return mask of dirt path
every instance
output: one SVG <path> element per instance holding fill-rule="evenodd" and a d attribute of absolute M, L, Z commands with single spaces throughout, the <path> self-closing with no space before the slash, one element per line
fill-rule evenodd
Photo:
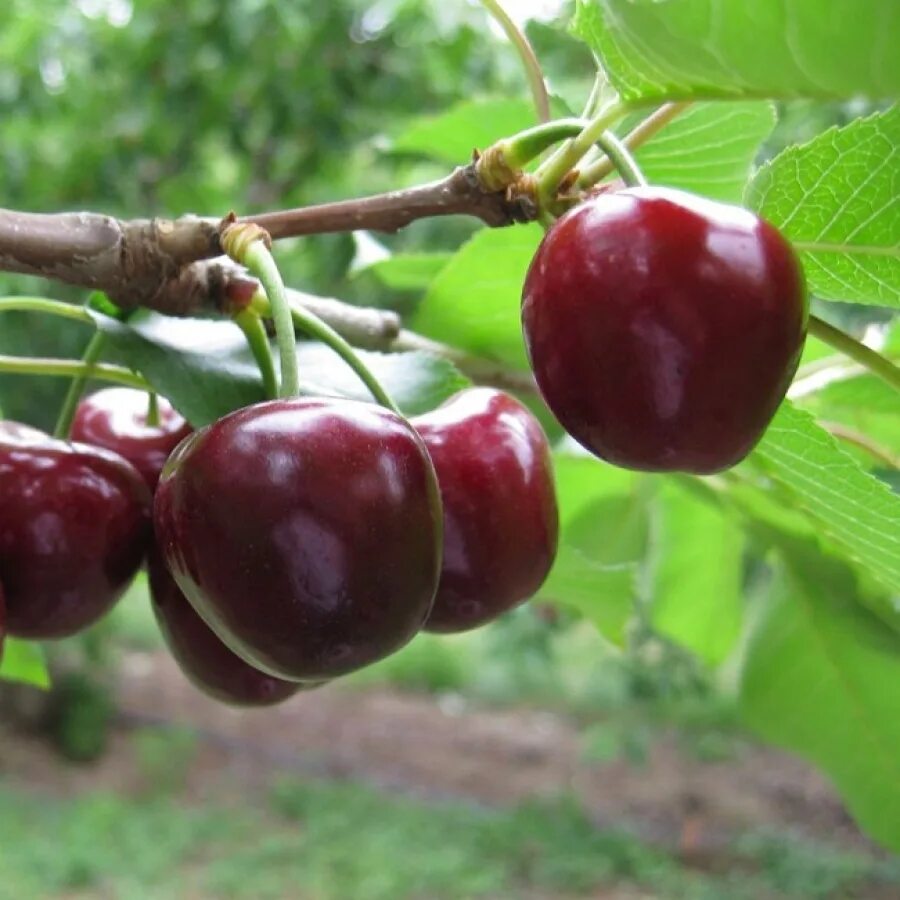
<path fill-rule="evenodd" d="M 356 779 L 434 799 L 457 798 L 489 805 L 506 805 L 532 798 L 574 794 L 599 824 L 636 823 L 647 836 L 669 844 L 688 843 L 698 854 L 713 849 L 734 833 L 761 826 L 789 827 L 807 836 L 849 845 L 864 844 L 830 787 L 804 763 L 774 750 L 748 747 L 736 758 L 718 763 L 703 762 L 680 754 L 675 736 L 666 736 L 652 746 L 646 763 L 637 767 L 621 760 L 603 765 L 585 761 L 579 728 L 566 716 L 544 711 L 475 708 L 456 697 L 435 698 L 381 689 L 353 690 L 336 684 L 312 691 L 268 711 L 239 711 L 211 702 L 187 683 L 166 653 L 131 655 L 123 669 L 119 689 L 119 704 L 125 726 L 156 723 L 197 728 L 204 737 L 187 773 L 188 793 L 201 798 L 253 791 L 265 786 L 277 772 Z M 35 739 L 4 740 L 0 749 L 0 770 L 11 780 L 68 793 L 97 788 L 127 791 L 139 789 L 144 775 L 127 745 L 132 740 L 127 727 L 116 733 L 113 751 L 94 766 L 64 766 Z"/>

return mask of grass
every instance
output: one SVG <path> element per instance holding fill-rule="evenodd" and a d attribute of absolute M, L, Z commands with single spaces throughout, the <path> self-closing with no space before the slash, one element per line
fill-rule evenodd
<path fill-rule="evenodd" d="M 760 897 L 809 898 L 860 897 L 859 886 L 874 881 L 900 889 L 900 867 L 772 834 L 747 836 L 734 849 L 737 874 L 719 875 L 684 870 L 675 858 L 626 831 L 597 829 L 572 800 L 527 805 L 501 812 L 458 803 L 432 803 L 385 793 L 354 783 L 278 782 L 257 807 L 211 801 L 194 807 L 165 792 L 134 799 L 102 793 L 62 800 L 0 784 L 0 899 L 17 900 L 22 897 L 203 898 L 295 898 L 301 900 L 456 900 L 463 898 L 598 897 L 603 886 L 635 885 L 644 897 L 691 900 L 755 900 Z"/>

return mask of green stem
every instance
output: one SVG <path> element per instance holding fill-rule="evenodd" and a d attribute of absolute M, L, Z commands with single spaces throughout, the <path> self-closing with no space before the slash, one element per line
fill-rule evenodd
<path fill-rule="evenodd" d="M 271 349 L 265 328 L 259 315 L 254 309 L 245 308 L 233 316 L 235 323 L 241 328 L 260 371 L 266 395 L 270 399 L 278 396 L 278 381 Z"/>
<path fill-rule="evenodd" d="M 691 102 L 671 102 L 663 105 L 637 125 L 624 139 L 624 144 L 629 151 L 633 151 L 642 145 L 661 130 L 675 118 L 691 106 Z M 613 171 L 614 164 L 607 156 L 583 168 L 578 182 L 581 187 L 594 185 Z"/>
<path fill-rule="evenodd" d="M 16 296 L 0 298 L 0 312 L 11 311 L 22 311 L 35 312 L 52 315 L 77 321 L 94 326 L 96 325 L 94 319 L 84 307 L 43 298 L 23 297 Z"/>
<path fill-rule="evenodd" d="M 501 141 L 496 146 L 502 155 L 503 160 L 510 168 L 519 169 L 525 165 L 549 147 L 563 139 L 578 136 L 590 120 L 575 118 L 567 118 L 544 123 L 525 130 Z"/>
<path fill-rule="evenodd" d="M 896 390 L 900 391 L 900 369 L 886 358 L 851 336 L 815 316 L 809 316 L 808 332 L 859 363 Z"/>
<path fill-rule="evenodd" d="M 888 449 L 875 442 L 867 435 L 843 424 L 829 421 L 819 420 L 818 424 L 834 436 L 864 451 L 875 460 L 889 468 L 898 469 L 898 458 Z"/>
<path fill-rule="evenodd" d="M 148 406 L 145 423 L 149 427 L 158 427 L 160 424 L 160 415 L 158 397 L 155 391 L 148 392 Z"/>
<path fill-rule="evenodd" d="M 323 343 L 339 355 L 351 368 L 365 385 L 378 403 L 400 415 L 399 409 L 374 375 L 360 358 L 355 350 L 342 336 L 316 315 L 298 305 L 290 304 L 290 313 L 295 326 L 309 336 Z M 264 317 L 272 314 L 270 301 L 258 292 L 251 303 L 251 307 Z"/>
<path fill-rule="evenodd" d="M 576 137 L 569 141 L 540 167 L 536 174 L 539 180 L 539 190 L 541 198 L 545 201 L 553 197 L 561 181 L 571 169 L 575 167 L 584 155 L 605 131 L 628 111 L 628 106 L 620 102 L 616 102 L 609 105 L 588 123 Z"/>
<path fill-rule="evenodd" d="M 54 431 L 54 436 L 59 438 L 68 439 L 78 404 L 83 394 L 89 375 L 90 368 L 97 362 L 101 354 L 105 340 L 105 333 L 97 330 L 89 341 L 82 357 L 82 362 L 89 370 L 77 375 L 72 379 L 60 410 Z"/>
<path fill-rule="evenodd" d="M 608 84 L 608 80 L 605 73 L 598 63 L 597 70 L 591 89 L 582 114 L 582 118 L 589 118 L 595 116 L 598 110 L 598 107 L 601 102 L 603 91 Z"/>
<path fill-rule="evenodd" d="M 97 363 L 89 365 L 80 360 L 74 360 L 28 357 L 28 358 L 0 355 L 0 373 L 31 375 L 54 376 L 72 378 L 83 376 L 148 391 L 152 390 L 152 386 L 144 378 L 128 369 L 117 365 Z"/>
<path fill-rule="evenodd" d="M 296 353 L 296 339 L 291 308 L 288 301 L 283 281 L 270 251 L 262 240 L 255 240 L 247 248 L 241 261 L 261 282 L 269 302 L 270 314 L 274 321 L 281 368 L 281 383 L 278 395 L 282 397 L 293 397 L 299 393 L 299 371 Z"/>
<path fill-rule="evenodd" d="M 622 142 L 610 131 L 606 131 L 597 138 L 596 142 L 602 149 L 621 177 L 627 187 L 647 186 L 647 181 L 634 158 Z"/>
<path fill-rule="evenodd" d="M 539 122 L 547 122 L 550 118 L 549 98 L 544 77 L 538 59 L 525 34 L 510 17 L 498 0 L 481 0 L 482 5 L 498 24 L 515 47 L 523 64 L 532 94 L 534 104 Z"/>

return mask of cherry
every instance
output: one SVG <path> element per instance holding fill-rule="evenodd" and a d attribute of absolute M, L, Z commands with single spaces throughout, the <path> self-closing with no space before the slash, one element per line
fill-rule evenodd
<path fill-rule="evenodd" d="M 178 587 L 155 548 L 151 548 L 148 558 L 148 569 L 152 607 L 167 646 L 184 673 L 197 688 L 219 701 L 240 706 L 268 706 L 285 700 L 302 688 L 299 683 L 281 680 L 255 669 L 229 650 L 195 611 Z"/>
<path fill-rule="evenodd" d="M 542 396 L 565 429 L 592 453 L 617 465 L 649 471 L 679 470 L 712 473 L 738 463 L 758 442 L 785 394 L 798 363 L 806 331 L 808 304 L 801 268 L 789 243 L 770 225 L 748 211 L 666 188 L 646 187 L 601 194 L 568 212 L 551 227 L 534 257 L 524 285 L 522 315 L 526 345 Z"/>
<path fill-rule="evenodd" d="M 3 652 L 3 648 L 6 632 L 6 610 L 5 595 L 1 584 L 0 587 L 0 660 L 2 660 Z"/>
<path fill-rule="evenodd" d="M 525 407 L 508 394 L 488 388 L 474 388 L 457 393 L 436 410 L 411 420 L 427 446 L 437 473 L 444 514 L 444 541 L 442 571 L 434 606 L 425 627 L 428 631 L 446 632 L 463 631 L 483 624 L 534 595 L 548 574 L 556 553 L 558 519 L 549 446 L 539 423 Z"/>
<path fill-rule="evenodd" d="M 441 509 L 435 474 L 424 444 L 409 424 L 395 414 L 370 404 L 345 400 L 296 398 L 271 401 L 241 409 L 194 433 L 175 449 L 162 473 L 155 500 L 156 535 L 166 563 L 186 597 L 228 647 L 252 665 L 277 677 L 300 681 L 325 679 L 349 672 L 385 656 L 407 643 L 420 629 L 431 608 L 440 569 Z"/>
<path fill-rule="evenodd" d="M 177 444 L 192 431 L 191 427 L 164 397 L 159 399 L 159 424 L 147 425 L 148 398 L 145 392 L 128 388 L 106 388 L 82 399 L 77 408 L 71 431 L 71 439 L 115 451 L 134 465 L 143 477 L 151 490 L 155 488 L 165 461 Z"/>
<path fill-rule="evenodd" d="M 0 576 L 6 595 L 8 634 L 30 638 L 56 638 L 70 635 L 93 623 L 111 607 L 131 581 L 144 556 L 150 532 L 150 494 L 139 473 L 123 457 L 101 448 L 53 439 L 42 432 L 14 422 L 0 422 Z"/>

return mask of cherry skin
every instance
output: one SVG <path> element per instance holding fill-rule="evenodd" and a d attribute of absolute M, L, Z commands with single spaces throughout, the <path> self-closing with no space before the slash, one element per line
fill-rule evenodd
<path fill-rule="evenodd" d="M 149 488 L 154 491 L 166 459 L 179 442 L 191 432 L 192 428 L 166 399 L 158 398 L 159 424 L 147 425 L 148 397 L 145 392 L 129 388 L 119 387 L 103 389 L 82 399 L 77 408 L 71 431 L 71 439 L 115 451 L 132 463 L 144 478 Z"/>
<path fill-rule="evenodd" d="M 1 584 L 0 586 L 0 660 L 2 660 L 4 643 L 6 634 L 6 612 L 5 595 Z"/>
<path fill-rule="evenodd" d="M 163 471 L 156 494 L 154 512 L 157 541 L 170 571 L 193 606 L 228 647 L 256 668 L 287 680 L 312 681 L 335 677 L 378 660 L 403 646 L 419 631 L 431 609 L 440 569 L 441 507 L 434 470 L 422 441 L 405 420 L 372 404 L 344 400 L 295 398 L 271 401 L 241 409 L 194 433 L 177 447 Z"/>
<path fill-rule="evenodd" d="M 770 225 L 748 211 L 666 188 L 645 187 L 600 194 L 565 214 L 549 230 L 532 261 L 523 290 L 522 317 L 527 349 L 542 396 L 565 429 L 589 451 L 614 464 L 641 470 L 710 473 L 735 465 L 755 446 L 776 411 L 796 370 L 806 333 L 808 303 L 802 271 L 790 244 Z"/>
<path fill-rule="evenodd" d="M 221 702 L 239 706 L 269 706 L 285 700 L 299 691 L 303 686 L 299 683 L 282 680 L 255 669 L 229 650 L 195 611 L 178 587 L 155 548 L 151 548 L 148 558 L 148 570 L 152 608 L 167 646 L 181 669 L 195 687 Z"/>
<path fill-rule="evenodd" d="M 558 520 L 552 465 L 547 439 L 535 417 L 512 396 L 490 388 L 472 388 L 456 394 L 438 408 L 411 421 L 425 442 L 437 472 L 444 514 L 444 539 L 442 571 L 434 606 L 424 629 L 433 632 L 454 632 L 467 630 L 488 622 L 532 596 L 545 580 L 556 555 Z"/>
<path fill-rule="evenodd" d="M 8 634 L 37 639 L 66 637 L 95 622 L 111 607 L 127 587 L 143 560 L 150 534 L 151 496 L 141 476 L 126 460 L 109 450 L 54 439 L 35 429 L 9 421 L 0 422 L 0 580 L 5 588 Z"/>

